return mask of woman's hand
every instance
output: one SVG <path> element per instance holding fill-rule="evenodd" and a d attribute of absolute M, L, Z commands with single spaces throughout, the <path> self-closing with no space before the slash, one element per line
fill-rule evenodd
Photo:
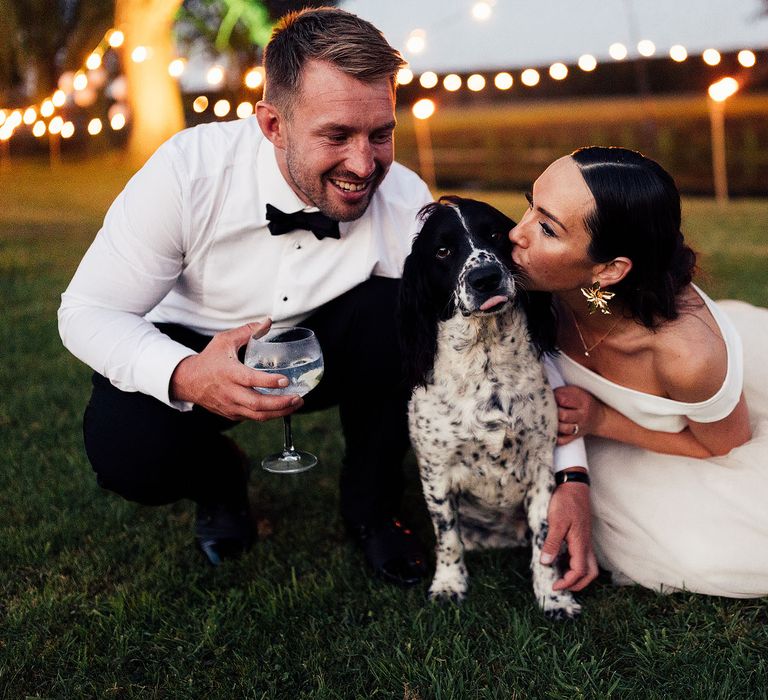
<path fill-rule="evenodd" d="M 562 386 L 554 390 L 555 396 L 558 406 L 558 445 L 565 445 L 576 439 L 591 434 L 598 434 L 598 428 L 604 417 L 605 407 L 601 402 L 588 392 L 576 386 Z"/>

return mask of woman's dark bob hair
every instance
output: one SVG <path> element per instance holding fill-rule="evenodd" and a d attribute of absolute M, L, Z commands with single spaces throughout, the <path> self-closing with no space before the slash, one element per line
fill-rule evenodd
<path fill-rule="evenodd" d="M 596 262 L 607 262 L 619 256 L 628 257 L 632 262 L 632 268 L 625 278 L 610 288 L 638 322 L 652 329 L 663 319 L 671 320 L 678 316 L 678 294 L 691 282 L 696 265 L 696 254 L 685 243 L 681 230 L 681 210 L 680 195 L 673 179 L 659 164 L 637 152 L 623 148 L 591 146 L 579 149 L 571 154 L 595 200 L 595 208 L 586 216 L 586 225 L 592 239 L 587 253 Z"/>

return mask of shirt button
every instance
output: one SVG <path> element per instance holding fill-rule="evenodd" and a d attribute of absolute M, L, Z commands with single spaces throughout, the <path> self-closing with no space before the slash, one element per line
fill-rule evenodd
<path fill-rule="evenodd" d="M 295 245 L 295 249 L 299 250 L 302 247 L 300 243 L 296 243 Z"/>
<path fill-rule="evenodd" d="M 288 300 L 288 297 L 286 296 L 284 296 L 283 299 L 284 302 Z"/>

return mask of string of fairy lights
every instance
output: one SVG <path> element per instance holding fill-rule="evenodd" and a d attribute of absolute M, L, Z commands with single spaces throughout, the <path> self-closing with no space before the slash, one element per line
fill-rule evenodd
<path fill-rule="evenodd" d="M 58 82 L 58 89 L 39 103 L 20 108 L 0 108 L 0 142 L 6 142 L 27 128 L 37 139 L 48 135 L 66 140 L 76 133 L 75 123 L 60 114 L 65 106 L 74 106 L 86 110 L 95 102 L 98 91 L 107 87 L 107 73 L 103 66 L 104 56 L 109 51 L 119 52 L 124 43 L 124 34 L 118 29 L 109 29 L 78 71 L 63 73 Z M 572 65 L 559 61 L 551 64 L 546 71 L 530 67 L 514 71 L 499 71 L 493 77 L 491 86 L 487 77 L 479 72 L 464 77 L 454 72 L 440 74 L 429 69 L 417 75 L 408 66 L 400 70 L 396 79 L 399 85 L 407 85 L 416 81 L 426 91 L 443 89 L 449 93 L 465 89 L 477 94 L 489 88 L 507 92 L 518 82 L 527 88 L 533 88 L 547 78 L 557 82 L 565 80 L 577 69 L 588 74 L 598 68 L 598 58 L 593 54 L 585 53 Z M 96 137 L 107 128 L 117 132 L 126 127 L 130 114 L 126 101 L 127 89 L 124 77 L 119 76 L 108 85 L 113 102 L 104 119 L 92 117 L 85 127 L 87 134 Z M 232 101 L 223 98 L 214 101 L 204 94 L 200 94 L 192 100 L 192 109 L 199 114 L 211 113 L 218 119 L 229 118 L 233 109 Z M 264 80 L 263 67 L 253 65 L 241 76 L 242 84 L 250 91 L 260 90 Z M 210 88 L 209 93 L 220 89 L 227 79 L 227 72 L 222 65 L 213 65 L 206 71 L 206 81 Z M 414 28 L 404 44 L 409 55 L 421 53 L 426 45 L 426 31 Z M 491 16 L 494 0 L 480 0 L 472 5 L 472 16 L 479 21 L 485 21 Z M 680 43 L 667 48 L 668 59 L 679 63 L 696 58 Z M 659 50 L 652 40 L 644 39 L 636 44 L 637 54 L 644 59 L 659 56 Z M 151 47 L 139 46 L 121 59 L 138 63 L 148 60 L 152 54 Z M 608 46 L 608 54 L 613 61 L 622 61 L 628 58 L 630 51 L 626 45 L 616 42 Z M 726 91 L 728 97 L 739 88 L 738 83 L 732 77 L 717 82 L 722 86 L 709 94 L 715 99 Z M 718 66 L 722 60 L 721 53 L 716 48 L 707 48 L 697 57 L 709 66 Z M 743 48 L 737 55 L 738 63 L 745 68 L 753 68 L 758 61 L 755 51 Z M 187 68 L 186 58 L 177 57 L 166 67 L 173 78 L 180 79 Z M 254 113 L 254 102 L 245 100 L 233 107 L 237 118 L 246 118 Z M 424 107 L 430 114 L 435 110 L 433 105 Z"/>
<path fill-rule="evenodd" d="M 479 92 L 487 88 L 487 81 L 484 75 L 476 73 L 470 75 L 464 80 L 458 73 L 447 73 L 442 78 L 442 87 L 449 92 L 455 92 L 465 86 L 470 91 Z M 519 80 L 525 87 L 534 87 L 540 83 L 542 78 L 541 71 L 534 68 L 525 68 L 520 71 Z M 549 66 L 547 73 L 552 80 L 561 81 L 568 77 L 573 67 L 558 61 Z M 493 82 L 496 89 L 504 91 L 513 87 L 515 79 L 512 73 L 502 70 L 494 76 Z M 441 81 L 440 75 L 433 71 L 424 71 L 417 79 L 423 89 L 437 88 Z M 582 54 L 575 65 L 580 70 L 587 73 L 596 70 L 599 60 L 592 54 Z M 737 59 L 742 67 L 749 68 L 756 66 L 757 56 L 752 50 L 745 49 L 738 52 Z M 715 49 L 709 48 L 702 53 L 701 58 L 708 66 L 718 66 L 722 60 L 722 54 Z M 669 56 L 674 62 L 683 62 L 689 58 L 688 51 L 680 44 L 670 47 Z M 615 43 L 609 49 L 612 58 L 617 61 L 624 60 L 629 53 L 623 44 Z M 417 78 L 409 68 L 403 68 L 398 75 L 398 84 L 405 85 Z M 649 57 L 655 54 L 656 48 L 650 40 L 645 40 L 637 46 L 642 46 L 645 53 L 639 50 L 642 56 Z"/>

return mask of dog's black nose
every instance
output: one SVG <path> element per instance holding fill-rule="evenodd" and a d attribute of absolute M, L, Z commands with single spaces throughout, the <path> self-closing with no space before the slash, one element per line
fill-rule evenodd
<path fill-rule="evenodd" d="M 467 281 L 470 287 L 477 291 L 487 293 L 497 290 L 502 280 L 502 272 L 497 265 L 485 265 L 472 269 L 467 274 Z"/>

